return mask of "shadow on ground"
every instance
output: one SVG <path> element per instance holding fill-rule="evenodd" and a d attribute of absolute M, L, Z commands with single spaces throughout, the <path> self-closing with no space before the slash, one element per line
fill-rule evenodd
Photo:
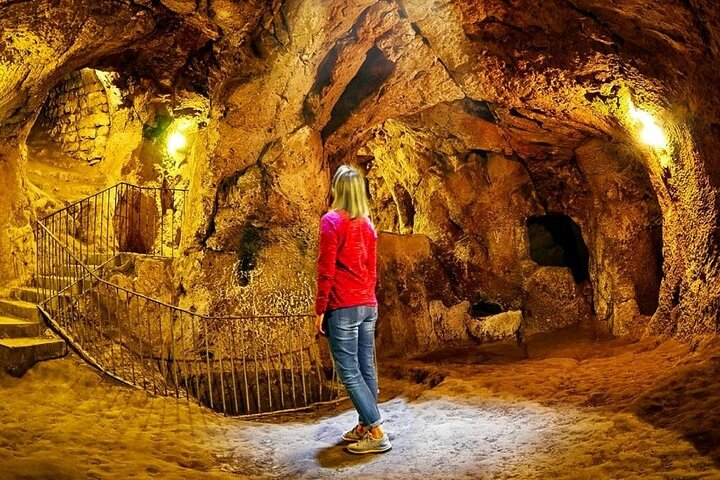
<path fill-rule="evenodd" d="M 656 385 L 654 389 L 643 395 L 631 405 L 632 411 L 644 420 L 656 426 L 673 430 L 692 443 L 701 454 L 711 457 L 716 465 L 720 467 L 720 393 L 720 356 L 714 356 L 699 364 L 680 368 L 669 377 Z"/>
<path fill-rule="evenodd" d="M 319 466 L 326 469 L 341 469 L 367 463 L 373 460 L 373 455 L 355 455 L 348 453 L 345 449 L 349 442 L 341 441 L 333 445 L 331 445 L 321 449 L 317 452 L 316 457 Z"/>

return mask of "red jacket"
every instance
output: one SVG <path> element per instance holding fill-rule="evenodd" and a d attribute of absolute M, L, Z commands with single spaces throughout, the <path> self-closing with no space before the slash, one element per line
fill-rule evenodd
<path fill-rule="evenodd" d="M 365 218 L 350 219 L 345 211 L 329 211 L 322 217 L 320 227 L 319 249 L 317 267 L 317 292 L 315 304 L 315 311 L 318 315 L 330 310 L 355 306 L 377 306 L 377 301 L 375 296 L 377 235 L 371 223 Z"/>

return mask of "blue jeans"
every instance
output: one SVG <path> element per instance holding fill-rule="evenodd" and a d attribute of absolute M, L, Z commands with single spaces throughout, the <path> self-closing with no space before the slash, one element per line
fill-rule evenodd
<path fill-rule="evenodd" d="M 336 309 L 325 313 L 328 339 L 338 375 L 359 415 L 359 423 L 368 429 L 380 425 L 382 421 L 377 403 L 378 399 L 378 383 L 374 360 L 374 337 L 375 327 L 378 316 L 377 307 L 361 306 Z"/>

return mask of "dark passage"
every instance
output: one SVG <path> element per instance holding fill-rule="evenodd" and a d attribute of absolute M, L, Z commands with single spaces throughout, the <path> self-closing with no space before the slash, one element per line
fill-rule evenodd
<path fill-rule="evenodd" d="M 588 269 L 589 256 L 587 248 L 583 240 L 580 227 L 568 216 L 559 214 L 528 217 L 526 223 L 529 238 L 531 259 L 540 265 L 547 266 L 560 266 L 570 268 L 576 283 L 581 283 L 589 278 Z"/>
<path fill-rule="evenodd" d="M 344 124 L 351 114 L 360 104 L 366 98 L 378 90 L 395 69 L 395 65 L 387 59 L 383 53 L 376 47 L 372 47 L 367 53 L 366 58 L 356 75 L 349 83 L 331 113 L 331 119 L 321 132 L 323 140 L 328 137 Z"/>
<path fill-rule="evenodd" d="M 470 314 L 474 317 L 478 318 L 483 317 L 494 315 L 501 313 L 503 309 L 501 305 L 495 303 L 482 300 L 478 300 L 471 305 Z"/>

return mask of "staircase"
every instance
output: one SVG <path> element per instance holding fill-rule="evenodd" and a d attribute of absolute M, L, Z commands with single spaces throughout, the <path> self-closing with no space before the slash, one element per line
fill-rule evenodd
<path fill-rule="evenodd" d="M 34 232 L 37 248 L 35 282 L 36 290 L 16 287 L 0 298 L 0 311 L 7 319 L 0 336 L 8 337 L 0 347 L 0 365 L 19 375 L 37 361 L 63 355 L 67 348 L 63 341 L 45 334 L 43 319 L 83 359 L 112 378 L 155 395 L 169 395 L 191 399 L 225 415 L 256 415 L 308 408 L 315 404 L 338 399 L 341 395 L 335 372 L 315 342 L 314 315 L 307 313 L 285 313 L 213 316 L 200 314 L 136 291 L 114 276 L 139 258 L 173 259 L 179 250 L 187 189 L 139 186 L 123 182 L 67 206 L 37 221 Z"/>
<path fill-rule="evenodd" d="M 67 353 L 67 346 L 64 340 L 58 337 L 46 324 L 37 305 L 47 298 L 58 295 L 58 290 L 73 284 L 73 290 L 77 292 L 83 288 L 86 282 L 80 282 L 75 276 L 80 270 L 78 265 L 68 264 L 58 270 L 59 275 L 39 275 L 35 280 L 40 288 L 30 287 L 15 287 L 0 292 L 0 368 L 15 376 L 21 376 L 36 363 L 62 357 Z M 107 260 L 108 256 L 101 254 L 88 254 L 84 260 L 88 267 L 95 268 Z M 59 297 L 66 297 L 64 293 Z"/>
<path fill-rule="evenodd" d="M 67 346 L 64 340 L 58 337 L 46 324 L 37 306 L 46 298 L 58 295 L 58 290 L 73 284 L 75 290 L 82 289 L 85 282 L 79 282 L 75 275 L 79 270 L 78 266 L 69 264 L 59 270 L 59 275 L 41 275 L 35 279 L 41 289 L 26 286 L 13 288 L 0 292 L 0 366 L 13 376 L 21 376 L 37 362 L 63 357 L 67 352 Z M 95 268 L 108 258 L 107 255 L 91 254 L 84 258 L 88 267 Z"/>
<path fill-rule="evenodd" d="M 38 298 L 35 288 L 17 287 L 0 294 L 0 366 L 13 376 L 21 376 L 37 362 L 61 357 L 66 354 L 67 348 L 64 341 L 53 334 L 43 321 L 37 308 Z"/>

